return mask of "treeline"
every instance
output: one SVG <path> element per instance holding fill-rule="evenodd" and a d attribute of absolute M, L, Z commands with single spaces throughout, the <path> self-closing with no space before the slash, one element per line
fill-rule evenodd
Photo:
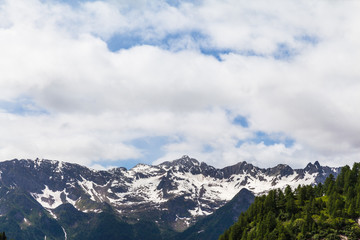
<path fill-rule="evenodd" d="M 323 184 L 300 186 L 293 191 L 288 185 L 284 191 L 278 190 L 272 190 L 266 195 L 256 197 L 254 202 L 245 213 L 244 211 L 239 217 L 238 221 L 219 237 L 219 240 L 260 240 L 267 239 L 271 240 L 308 239 L 340 239 L 346 237 L 350 240 L 360 239 L 360 229 L 358 224 L 360 213 L 360 163 L 355 163 L 352 169 L 348 166 L 343 167 L 335 181 L 334 175 L 330 175 Z"/>

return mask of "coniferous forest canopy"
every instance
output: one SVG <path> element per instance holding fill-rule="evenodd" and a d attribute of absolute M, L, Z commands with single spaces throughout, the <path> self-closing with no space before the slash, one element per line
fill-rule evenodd
<path fill-rule="evenodd" d="M 248 210 L 240 215 L 238 221 L 220 236 L 218 240 L 260 240 L 267 239 L 271 240 L 308 239 L 347 239 L 351 240 L 360 239 L 360 229 L 358 220 L 360 215 L 360 163 L 355 163 L 352 169 L 348 166 L 343 167 L 336 180 L 331 174 L 323 184 L 319 184 L 315 186 L 300 186 L 293 190 L 288 186 L 284 191 L 278 190 L 272 190 L 266 195 L 257 197 Z"/>

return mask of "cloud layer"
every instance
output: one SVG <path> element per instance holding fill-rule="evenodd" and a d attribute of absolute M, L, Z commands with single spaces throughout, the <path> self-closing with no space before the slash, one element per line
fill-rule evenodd
<path fill-rule="evenodd" d="M 186 154 L 219 167 L 245 160 L 263 167 L 272 166 L 281 162 L 300 168 L 310 161 L 320 160 L 323 164 L 336 165 L 349 164 L 360 159 L 360 112 L 358 106 L 360 102 L 360 31 L 358 27 L 360 4 L 356 1 L 278 1 L 271 3 L 267 1 L 175 1 L 103 1 L 71 1 L 40 0 L 12 1 L 0 1 L 0 131 L 0 159 L 42 157 L 105 167 L 121 165 L 127 161 L 153 163 L 174 159 Z M 247 124 L 239 124 L 234 120 L 240 116 Z M 259 137 L 259 133 L 265 133 L 266 139 Z"/>

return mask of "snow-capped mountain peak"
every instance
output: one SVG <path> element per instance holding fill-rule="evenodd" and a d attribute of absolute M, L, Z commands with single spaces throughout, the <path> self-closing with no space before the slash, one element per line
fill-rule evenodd
<path fill-rule="evenodd" d="M 52 213 L 52 210 L 65 203 L 70 204 L 80 211 L 87 212 L 98 212 L 108 205 L 121 216 L 133 217 L 152 215 L 159 224 L 167 225 L 178 230 L 183 230 L 196 221 L 198 217 L 210 214 L 233 198 L 243 188 L 247 189 L 258 195 L 276 188 L 284 188 L 288 185 L 294 188 L 300 184 L 315 184 L 323 181 L 331 173 L 335 175 L 339 172 L 339 168 L 322 167 L 318 162 L 310 163 L 303 169 L 292 169 L 289 165 L 280 164 L 272 168 L 263 169 L 246 162 L 240 162 L 234 165 L 219 169 L 213 167 L 188 156 L 184 156 L 173 161 L 167 161 L 155 166 L 143 164 L 139 164 L 131 169 L 121 168 L 116 168 L 106 171 L 97 171 L 75 164 L 40 159 L 32 160 L 13 160 L 0 163 L 0 186 L 21 188 Z"/>

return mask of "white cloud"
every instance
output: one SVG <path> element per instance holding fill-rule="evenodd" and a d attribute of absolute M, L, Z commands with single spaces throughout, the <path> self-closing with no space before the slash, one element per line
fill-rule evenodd
<path fill-rule="evenodd" d="M 11 101 L 25 97 L 35 103 L 33 107 L 46 110 L 49 114 L 31 115 L 1 112 L 0 159 L 42 157 L 77 162 L 91 166 L 103 159 L 114 160 L 144 158 L 144 151 L 130 144 L 132 140 L 149 136 L 168 136 L 178 140 L 161 146 L 164 155 L 156 161 L 169 160 L 187 154 L 216 166 L 222 166 L 246 160 L 265 167 L 281 162 L 302 167 L 308 161 L 320 160 L 331 165 L 355 162 L 360 154 L 359 132 L 360 72 L 358 65 L 360 58 L 359 2 L 355 1 L 274 1 L 205 1 L 196 3 L 184 2 L 177 7 L 170 6 L 164 1 L 100 1 L 79 3 L 76 7 L 56 1 L 3 1 L 0 6 L 0 100 Z M 140 36 L 144 42 L 152 42 L 154 46 L 139 44 L 129 49 L 110 53 L 105 41 L 116 35 Z M 256 131 L 279 133 L 294 139 L 296 144 L 287 148 L 281 143 L 269 146 L 249 142 Z M 231 123 L 238 113 L 248 118 L 250 128 L 243 128 Z M 228 54 L 221 54 L 222 61 L 201 52 L 200 48 L 211 50 L 229 50 Z M 281 44 L 293 54 L 282 60 L 275 59 L 274 55 Z M 161 40 L 169 34 L 177 36 L 165 43 Z M 241 147 L 236 147 L 238 140 L 246 141 Z M 201 35 L 197 40 L 192 33 Z M 212 151 L 203 150 L 208 145 Z"/>

